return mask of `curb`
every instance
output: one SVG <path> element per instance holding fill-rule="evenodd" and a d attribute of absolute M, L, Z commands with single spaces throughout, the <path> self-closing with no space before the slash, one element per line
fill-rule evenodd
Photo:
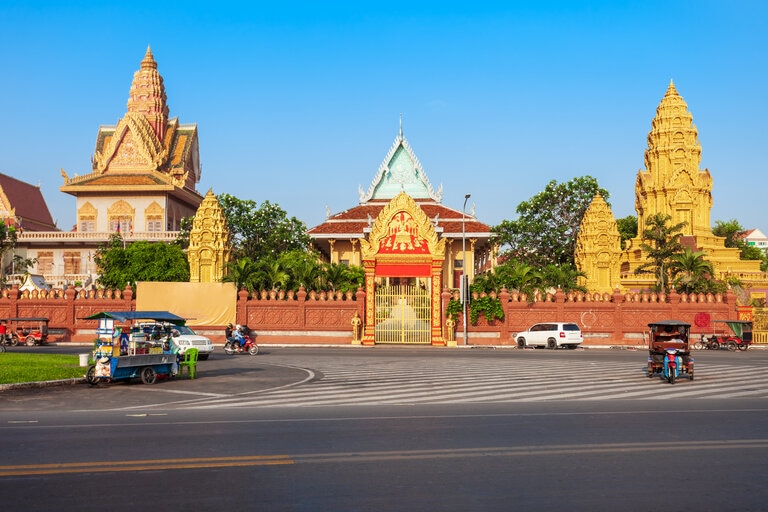
<path fill-rule="evenodd" d="M 57 386 L 82 384 L 86 382 L 84 377 L 80 378 L 75 378 L 47 381 L 39 381 L 22 383 L 0 384 L 0 391 L 16 389 L 28 389 L 43 388 Z"/>

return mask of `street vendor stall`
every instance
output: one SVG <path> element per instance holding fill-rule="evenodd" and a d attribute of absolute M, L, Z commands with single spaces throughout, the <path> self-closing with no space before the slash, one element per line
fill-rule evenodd
<path fill-rule="evenodd" d="M 178 371 L 178 356 L 173 343 L 169 338 L 155 337 L 138 328 L 139 322 L 146 321 L 166 322 L 175 325 L 184 325 L 185 319 L 166 311 L 121 311 L 119 312 L 101 312 L 85 318 L 99 320 L 93 356 L 95 363 L 88 368 L 85 380 L 90 384 L 95 385 L 102 381 L 125 380 L 139 377 L 144 384 L 153 384 L 159 376 L 170 376 Z M 126 328 L 115 323 L 128 324 Z"/>

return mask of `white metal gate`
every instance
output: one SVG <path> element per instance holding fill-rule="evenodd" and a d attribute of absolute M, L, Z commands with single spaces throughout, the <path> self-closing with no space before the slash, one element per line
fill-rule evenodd
<path fill-rule="evenodd" d="M 376 343 L 431 344 L 431 306 L 429 290 L 417 285 L 379 285 L 375 292 L 375 331 L 374 338 Z"/>

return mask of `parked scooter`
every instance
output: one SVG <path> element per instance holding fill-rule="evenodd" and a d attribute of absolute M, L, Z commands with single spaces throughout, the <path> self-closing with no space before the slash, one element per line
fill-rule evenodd
<path fill-rule="evenodd" d="M 224 351 L 229 355 L 234 355 L 240 353 L 247 353 L 253 356 L 258 355 L 259 349 L 257 345 L 250 335 L 248 327 L 243 327 L 239 329 L 244 341 L 243 345 L 241 346 L 236 339 L 228 339 L 224 346 Z"/>

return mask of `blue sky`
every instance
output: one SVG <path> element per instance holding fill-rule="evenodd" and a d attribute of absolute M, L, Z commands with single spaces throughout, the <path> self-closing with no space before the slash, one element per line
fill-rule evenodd
<path fill-rule="evenodd" d="M 124 115 L 133 74 L 150 44 L 165 84 L 171 116 L 198 125 L 203 172 L 199 192 L 229 193 L 240 198 L 275 202 L 311 227 L 325 220 L 326 204 L 334 213 L 357 205 L 359 185 L 366 191 L 396 136 L 402 112 L 404 133 L 434 186 L 444 185 L 443 204 L 460 209 L 467 192 L 480 220 L 492 225 L 516 217 L 515 206 L 542 190 L 549 181 L 592 175 L 608 190 L 615 217 L 634 215 L 634 186 L 655 111 L 671 79 L 691 110 L 702 147 L 702 169 L 709 168 L 714 181 L 711 221 L 736 219 L 745 227 L 768 231 L 764 183 L 768 158 L 767 98 L 768 4 L 759 0 L 597 2 L 451 2 L 195 2 L 10 2 L 0 5 L 0 55 L 4 67 L 0 87 L 0 172 L 40 186 L 58 226 L 68 230 L 75 222 L 75 199 L 60 192 L 62 167 L 69 175 L 88 173 L 99 124 L 114 124 Z"/>

